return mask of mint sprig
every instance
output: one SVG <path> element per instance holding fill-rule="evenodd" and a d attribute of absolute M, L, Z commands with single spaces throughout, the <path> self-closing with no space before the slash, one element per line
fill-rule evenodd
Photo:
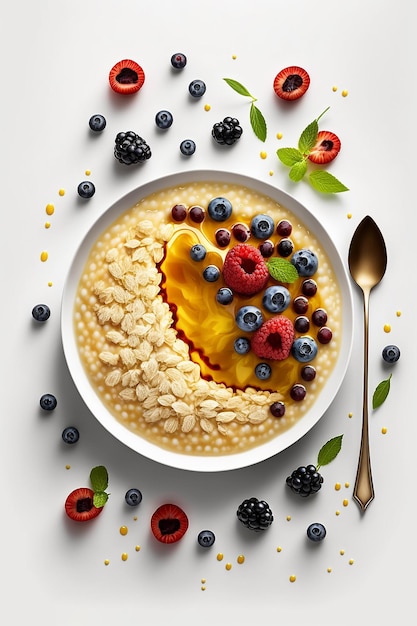
<path fill-rule="evenodd" d="M 263 142 L 265 142 L 267 135 L 267 125 L 263 114 L 255 104 L 257 100 L 249 91 L 248 89 L 239 82 L 233 79 L 227 78 L 222 79 L 235 91 L 240 95 L 251 98 L 250 113 L 249 117 L 252 128 L 256 136 Z"/>
<path fill-rule="evenodd" d="M 392 374 L 390 374 L 389 378 L 380 382 L 377 386 L 374 392 L 372 400 L 372 405 L 373 409 L 375 409 L 382 405 L 385 401 L 389 393 Z"/>
<path fill-rule="evenodd" d="M 343 435 L 339 435 L 331 439 L 325 444 L 323 445 L 318 454 L 316 469 L 318 470 L 321 467 L 328 464 L 335 459 L 341 450 L 342 444 Z"/>
<path fill-rule="evenodd" d="M 267 261 L 266 263 L 269 273 L 274 280 L 284 283 L 292 283 L 296 281 L 299 276 L 298 272 L 296 268 L 291 262 L 286 259 L 278 257 L 274 257 Z"/>
<path fill-rule="evenodd" d="M 103 466 L 96 466 L 91 470 L 90 475 L 90 480 L 93 492 L 94 492 L 93 503 L 96 508 L 101 508 L 105 505 L 108 500 L 109 495 L 106 491 L 108 484 L 108 474 L 107 469 Z"/>
<path fill-rule="evenodd" d="M 307 164 L 309 155 L 316 143 L 319 130 L 319 121 L 323 115 L 327 112 L 330 107 L 327 107 L 324 111 L 303 130 L 299 138 L 297 148 L 291 147 L 277 149 L 277 155 L 280 161 L 286 166 L 290 168 L 289 177 L 292 181 L 297 182 L 303 179 L 307 172 L 308 168 Z M 335 177 L 331 174 L 325 171 L 317 169 L 311 172 L 308 177 L 309 182 L 313 188 L 322 193 L 338 193 L 350 190 Z"/>

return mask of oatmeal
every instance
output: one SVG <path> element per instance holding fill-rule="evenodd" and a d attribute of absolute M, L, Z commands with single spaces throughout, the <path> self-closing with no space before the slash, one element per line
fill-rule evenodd
<path fill-rule="evenodd" d="M 297 422 L 313 404 L 337 360 L 341 337 L 341 293 L 330 262 L 319 241 L 291 212 L 267 196 L 238 185 L 212 182 L 198 182 L 165 189 L 144 198 L 117 219 L 95 242 L 79 282 L 74 312 L 75 333 L 80 356 L 89 379 L 99 397 L 116 419 L 132 431 L 161 447 L 183 454 L 206 455 L 229 454 L 253 448 L 278 436 Z M 230 289 L 222 271 L 228 252 L 254 249 L 263 271 L 276 263 L 290 278 L 278 280 L 272 271 L 264 278 L 262 288 L 252 294 L 246 287 Z M 255 349 L 263 338 L 257 328 L 248 326 L 255 318 L 258 313 L 262 330 L 275 323 L 278 329 L 266 336 L 267 349 Z M 263 222 L 253 225 L 254 216 L 264 216 L 274 224 L 272 233 L 262 234 Z M 207 210 L 212 199 L 226 200 L 220 208 L 223 212 L 213 213 Z M 298 251 L 307 251 L 309 257 L 298 267 L 294 261 Z M 303 269 L 311 257 L 317 264 L 310 273 Z M 274 298 L 267 304 L 265 293 L 271 286 Z M 286 308 L 276 310 L 277 302 Z"/>

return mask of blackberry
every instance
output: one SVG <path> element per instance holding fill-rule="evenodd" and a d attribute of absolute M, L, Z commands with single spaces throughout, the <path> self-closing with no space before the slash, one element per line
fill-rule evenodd
<path fill-rule="evenodd" d="M 286 482 L 287 486 L 295 493 L 302 497 L 306 497 L 319 491 L 323 482 L 323 478 L 314 465 L 309 465 L 305 466 L 301 466 L 294 470 L 291 475 L 287 477 Z"/>
<path fill-rule="evenodd" d="M 142 163 L 151 157 L 151 152 L 150 148 L 144 139 L 132 131 L 118 133 L 115 140 L 114 155 L 117 160 L 121 163 L 127 165 Z"/>
<path fill-rule="evenodd" d="M 267 529 L 272 523 L 274 518 L 271 510 L 267 502 L 258 499 L 254 497 L 242 501 L 237 510 L 237 517 L 242 524 L 249 529 L 258 532 Z"/>
<path fill-rule="evenodd" d="M 232 145 L 242 136 L 243 130 L 240 125 L 239 121 L 235 118 L 229 117 L 225 117 L 222 121 L 214 124 L 212 130 L 212 136 L 217 143 L 224 145 Z"/>

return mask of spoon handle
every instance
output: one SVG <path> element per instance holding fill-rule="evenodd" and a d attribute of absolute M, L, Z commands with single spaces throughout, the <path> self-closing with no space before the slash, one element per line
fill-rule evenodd
<path fill-rule="evenodd" d="M 371 469 L 370 456 L 369 434 L 368 413 L 368 356 L 369 334 L 368 330 L 369 314 L 369 303 L 370 289 L 363 289 L 364 299 L 364 368 L 363 391 L 363 405 L 362 428 L 360 450 L 356 479 L 353 492 L 353 496 L 363 512 L 374 498 L 374 492 Z"/>

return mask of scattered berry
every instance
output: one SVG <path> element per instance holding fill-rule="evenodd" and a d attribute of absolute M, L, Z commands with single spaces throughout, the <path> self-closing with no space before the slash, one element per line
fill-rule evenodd
<path fill-rule="evenodd" d="M 95 193 L 95 188 L 94 184 L 90 181 L 84 181 L 79 184 L 77 189 L 78 193 L 81 198 L 88 199 L 92 197 Z"/>
<path fill-rule="evenodd" d="M 310 365 L 307 365 L 302 368 L 301 372 L 301 376 L 304 381 L 309 382 L 310 382 L 315 379 L 316 375 L 316 371 L 314 367 Z"/>
<path fill-rule="evenodd" d="M 289 305 L 291 300 L 291 296 L 289 291 L 286 287 L 278 285 L 274 285 L 267 288 L 264 293 L 262 300 L 262 304 L 268 311 L 276 314 L 284 311 Z"/>
<path fill-rule="evenodd" d="M 178 69 L 182 69 L 186 66 L 187 62 L 187 60 L 186 56 L 182 53 L 176 53 L 172 55 L 171 60 L 171 64 L 173 68 Z"/>
<path fill-rule="evenodd" d="M 293 251 L 294 247 L 294 245 L 291 239 L 287 238 L 283 238 L 278 242 L 277 247 L 277 251 L 280 256 L 286 258 L 290 256 Z"/>
<path fill-rule="evenodd" d="M 282 219 L 277 225 L 277 234 L 281 236 L 282 237 L 289 237 L 292 231 L 292 225 L 288 220 Z"/>
<path fill-rule="evenodd" d="M 264 258 L 268 258 L 271 257 L 274 251 L 274 247 L 273 243 L 269 240 L 265 240 L 267 241 L 263 241 L 259 246 L 259 249 L 261 253 Z"/>
<path fill-rule="evenodd" d="M 216 142 L 222 145 L 231 145 L 237 142 L 240 138 L 243 132 L 238 119 L 230 117 L 225 117 L 222 121 L 214 124 L 212 130 L 212 136 Z"/>
<path fill-rule="evenodd" d="M 253 497 L 243 501 L 239 506 L 237 510 L 237 517 L 242 524 L 247 528 L 256 532 L 262 531 L 269 528 L 273 521 L 273 514 L 267 502 Z"/>
<path fill-rule="evenodd" d="M 267 363 L 260 363 L 258 364 L 257 364 L 254 371 L 257 378 L 261 380 L 267 380 L 271 377 L 272 373 L 272 369 L 270 365 Z"/>
<path fill-rule="evenodd" d="M 198 535 L 197 540 L 199 545 L 205 548 L 211 547 L 214 544 L 215 540 L 215 536 L 213 532 L 209 530 L 202 530 Z"/>
<path fill-rule="evenodd" d="M 241 355 L 247 354 L 250 350 L 251 348 L 251 344 L 249 339 L 245 337 L 240 337 L 235 339 L 234 344 L 234 348 L 235 352 Z"/>
<path fill-rule="evenodd" d="M 125 495 L 125 499 L 126 503 L 130 506 L 135 506 L 139 505 L 142 500 L 142 494 L 140 490 L 136 488 L 132 488 L 127 491 Z"/>
<path fill-rule="evenodd" d="M 250 229 L 245 224 L 241 223 L 236 223 L 238 224 L 233 225 L 231 231 L 232 229 L 232 234 L 235 238 L 235 239 L 241 243 L 245 243 L 250 237 L 251 236 Z"/>
<path fill-rule="evenodd" d="M 302 315 L 297 317 L 294 321 L 294 328 L 296 332 L 303 333 L 307 333 L 310 327 L 310 322 L 308 318 L 308 317 Z"/>
<path fill-rule="evenodd" d="M 209 201 L 208 207 L 208 211 L 209 215 L 213 220 L 218 222 L 222 222 L 226 220 L 231 216 L 232 212 L 232 204 L 227 198 L 223 197 L 217 197 Z"/>
<path fill-rule="evenodd" d="M 321 327 L 325 325 L 326 323 L 328 318 L 327 313 L 323 308 L 319 308 L 312 312 L 312 320 L 315 325 Z"/>
<path fill-rule="evenodd" d="M 317 344 L 313 338 L 307 335 L 306 336 L 302 336 L 295 339 L 292 345 L 291 351 L 294 358 L 298 361 L 302 363 L 306 363 L 312 361 L 316 357 L 318 350 Z"/>
<path fill-rule="evenodd" d="M 142 163 L 150 158 L 152 153 L 150 148 L 144 139 L 132 131 L 118 133 L 115 139 L 114 156 L 121 163 L 127 165 Z"/>
<path fill-rule="evenodd" d="M 332 335 L 333 337 L 332 331 L 327 327 L 321 327 L 317 334 L 317 340 L 322 344 L 328 344 L 332 339 Z"/>
<path fill-rule="evenodd" d="M 188 89 L 191 96 L 195 98 L 199 98 L 205 94 L 206 90 L 206 86 L 204 82 L 204 81 L 197 79 L 198 80 L 193 80 L 189 85 Z"/>
<path fill-rule="evenodd" d="M 219 289 L 216 295 L 216 299 L 219 304 L 226 305 L 230 304 L 233 300 L 233 292 L 228 288 L 224 288 L 224 287 Z"/>
<path fill-rule="evenodd" d="M 141 66 L 134 61 L 126 59 L 115 64 L 110 71 L 109 76 L 109 82 L 112 89 L 117 93 L 126 95 L 135 93 L 140 90 L 145 80 L 145 75 Z"/>
<path fill-rule="evenodd" d="M 263 322 L 263 318 L 262 313 L 258 308 L 252 305 L 246 305 L 239 309 L 236 315 L 236 323 L 240 329 L 246 332 L 251 332 L 255 331 L 260 328 Z"/>
<path fill-rule="evenodd" d="M 251 342 L 253 352 L 260 358 L 264 358 L 281 361 L 287 358 L 290 353 L 294 338 L 294 329 L 292 321 L 283 315 L 279 315 L 264 322 L 259 329 L 255 332 Z"/>
<path fill-rule="evenodd" d="M 57 400 L 55 396 L 52 394 L 46 393 L 48 394 L 43 394 L 40 399 L 40 405 L 43 410 L 48 411 L 52 411 L 56 408 L 57 404 Z"/>
<path fill-rule="evenodd" d="M 192 260 L 196 261 L 200 261 L 204 260 L 205 257 L 207 252 L 205 247 L 201 244 L 196 244 L 191 247 L 190 252 L 190 256 Z"/>
<path fill-rule="evenodd" d="M 161 110 L 156 114 L 155 118 L 155 122 L 158 128 L 163 129 L 167 129 L 172 125 L 173 121 L 173 117 L 171 113 L 169 111 L 165 110 Z"/>
<path fill-rule="evenodd" d="M 301 315 L 305 314 L 307 311 L 309 306 L 309 302 L 307 298 L 303 296 L 298 296 L 293 300 L 293 304 L 292 307 L 294 311 L 295 312 Z"/>
<path fill-rule="evenodd" d="M 227 252 L 223 266 L 223 275 L 226 285 L 237 293 L 244 295 L 253 295 L 264 289 L 269 278 L 269 273 L 268 268 L 262 255 L 258 249 L 248 244 L 238 244 Z"/>
<path fill-rule="evenodd" d="M 297 384 L 293 385 L 290 391 L 290 395 L 293 400 L 297 402 L 304 400 L 304 399 L 306 395 L 306 390 L 304 386 L 300 384 Z"/>
<path fill-rule="evenodd" d="M 301 466 L 294 470 L 291 475 L 287 477 L 286 482 L 287 486 L 295 493 L 303 497 L 307 497 L 319 491 L 323 482 L 323 478 L 314 465 L 310 465 L 306 466 Z"/>
<path fill-rule="evenodd" d="M 189 216 L 191 220 L 195 223 L 201 223 L 204 221 L 205 217 L 205 211 L 203 207 L 196 205 L 193 206 L 189 208 Z"/>
<path fill-rule="evenodd" d="M 76 443 L 79 439 L 79 432 L 77 428 L 72 426 L 65 428 L 62 433 L 62 438 L 64 442 L 71 445 L 72 444 Z"/>
<path fill-rule="evenodd" d="M 163 504 L 154 512 L 151 518 L 151 529 L 153 534 L 157 540 L 163 543 L 170 544 L 176 542 L 182 538 L 187 531 L 189 523 L 188 518 L 184 511 L 178 506 L 174 504 Z"/>
<path fill-rule="evenodd" d="M 308 526 L 307 531 L 307 536 L 311 541 L 316 542 L 322 541 L 325 538 L 326 534 L 326 529 L 323 524 L 319 523 L 313 523 Z"/>
<path fill-rule="evenodd" d="M 104 507 L 96 507 L 93 502 L 94 494 L 93 489 L 82 487 L 74 490 L 69 494 L 65 502 L 65 512 L 72 520 L 80 522 L 88 521 L 98 516 L 102 511 Z"/>
<path fill-rule="evenodd" d="M 312 279 L 307 279 L 303 281 L 302 286 L 302 292 L 306 297 L 310 297 L 314 296 L 317 292 L 317 286 L 316 282 Z"/>
<path fill-rule="evenodd" d="M 35 320 L 39 322 L 44 322 L 48 320 L 50 316 L 51 311 L 48 305 L 42 304 L 37 304 L 32 310 L 32 315 Z"/>
<path fill-rule="evenodd" d="M 204 269 L 203 274 L 203 278 L 208 282 L 215 282 L 219 279 L 220 275 L 220 271 L 218 267 L 214 265 L 209 265 Z"/>
<path fill-rule="evenodd" d="M 395 345 L 388 345 L 383 349 L 382 353 L 382 357 L 384 361 L 391 364 L 396 362 L 399 360 L 400 356 L 400 352 L 399 348 Z"/>
<path fill-rule="evenodd" d="M 269 215 L 263 214 L 257 214 L 251 219 L 250 229 L 253 236 L 259 239 L 268 239 L 273 233 L 275 228 L 273 219 Z"/>
<path fill-rule="evenodd" d="M 188 156 L 190 156 L 194 154 L 196 149 L 196 145 L 194 141 L 190 139 L 185 139 L 187 140 L 183 140 L 180 144 L 180 151 L 183 155 Z"/>
<path fill-rule="evenodd" d="M 187 210 L 185 206 L 181 204 L 177 204 L 172 207 L 171 212 L 172 219 L 176 222 L 180 222 L 184 221 L 187 215 Z"/>
<path fill-rule="evenodd" d="M 298 272 L 299 276 L 306 277 L 311 277 L 317 271 L 318 265 L 318 259 L 316 254 L 312 251 L 308 249 L 300 249 L 294 253 L 291 259 L 291 263 L 295 266 Z"/>
<path fill-rule="evenodd" d="M 231 234 L 229 230 L 225 229 L 221 228 L 223 229 L 218 229 L 215 233 L 215 239 L 217 244 L 220 248 L 224 248 L 228 246 L 230 242 L 231 238 Z"/>
<path fill-rule="evenodd" d="M 339 154 L 341 147 L 341 143 L 339 138 L 333 133 L 329 131 L 319 131 L 316 143 L 309 153 L 308 157 L 310 161 L 316 164 L 326 164 L 333 160 Z"/>
<path fill-rule="evenodd" d="M 89 120 L 89 126 L 91 130 L 95 132 L 99 132 L 103 131 L 106 126 L 106 120 L 104 116 L 100 114 L 96 114 L 92 116 L 91 116 Z"/>
<path fill-rule="evenodd" d="M 278 401 L 271 404 L 270 409 L 271 414 L 275 417 L 279 418 L 284 416 L 285 412 L 285 405 L 282 401 Z"/>
<path fill-rule="evenodd" d="M 277 96 L 284 100 L 291 101 L 298 99 L 305 94 L 310 84 L 310 78 L 308 74 L 304 69 L 297 66 L 290 66 L 280 71 L 275 77 L 273 85 L 274 90 Z"/>

